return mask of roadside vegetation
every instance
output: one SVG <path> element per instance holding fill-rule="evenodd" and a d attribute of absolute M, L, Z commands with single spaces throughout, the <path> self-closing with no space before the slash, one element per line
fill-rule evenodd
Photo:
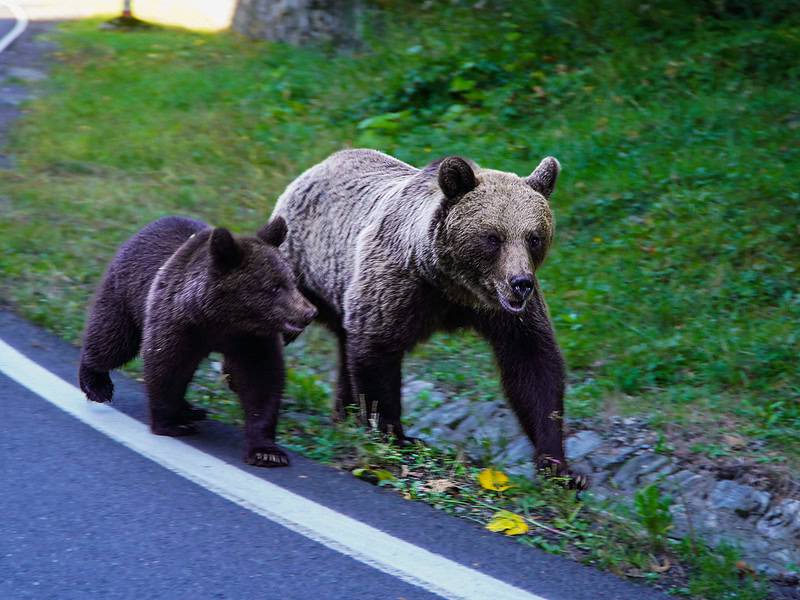
<path fill-rule="evenodd" d="M 158 29 L 136 32 L 102 31 L 94 21 L 64 24 L 57 34 L 57 65 L 10 142 L 16 168 L 0 172 L 0 297 L 29 318 L 78 343 L 88 299 L 115 247 L 142 225 L 164 214 L 187 214 L 246 233 L 263 224 L 283 187 L 303 170 L 343 146 L 373 146 L 418 166 L 449 153 L 471 157 L 484 166 L 528 174 L 545 154 L 556 155 L 565 167 L 552 201 L 558 224 L 555 247 L 539 274 L 570 370 L 567 414 L 583 418 L 613 413 L 650 415 L 655 428 L 697 430 L 697 453 L 737 453 L 725 443 L 726 432 L 765 441 L 769 450 L 760 458 L 796 469 L 800 458 L 800 291 L 797 284 L 800 265 L 800 18 L 788 2 L 657 2 L 585 1 L 564 4 L 496 2 L 426 3 L 387 1 L 366 21 L 364 48 L 348 54 L 251 42 L 229 35 Z M 580 504 L 557 490 L 520 480 L 503 492 L 483 489 L 477 481 L 479 467 L 432 449 L 397 450 L 346 424 L 333 427 L 323 415 L 329 402 L 333 344 L 326 332 L 311 328 L 290 349 L 290 412 L 282 426 L 286 445 L 329 463 L 392 473 L 382 484 L 485 523 L 501 509 L 525 516 L 529 527 L 522 540 L 633 576 L 660 580 L 673 591 L 711 598 L 760 598 L 766 593 L 728 551 L 710 555 L 700 544 L 667 542 L 662 494 L 656 489 L 636 502 L 631 518 L 618 521 L 614 511 Z M 408 358 L 407 371 L 458 397 L 479 400 L 500 394 L 489 348 L 472 334 L 438 335 Z M 193 395 L 229 421 L 238 419 L 231 397 L 211 382 L 194 388 Z M 455 487 L 435 492 L 431 480 L 453 481 Z"/>

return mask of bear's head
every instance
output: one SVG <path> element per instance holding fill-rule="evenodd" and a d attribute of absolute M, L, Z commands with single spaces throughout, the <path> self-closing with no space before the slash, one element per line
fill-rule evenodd
<path fill-rule="evenodd" d="M 548 202 L 560 170 L 559 162 L 553 157 L 546 157 L 527 178 L 510 173 L 480 168 L 459 157 L 448 157 L 441 161 L 438 170 L 438 184 L 444 196 L 441 202 L 440 216 L 442 220 L 437 239 L 437 253 L 442 271 L 467 297 L 469 302 L 483 309 L 501 309 L 512 314 L 522 313 L 530 297 L 535 293 L 535 271 L 543 262 L 554 235 L 554 220 Z"/>
<path fill-rule="evenodd" d="M 205 290 L 203 310 L 208 321 L 213 322 L 228 332 L 261 335 L 281 333 L 289 337 L 296 337 L 313 319 L 317 313 L 316 309 L 298 290 L 291 268 L 277 248 L 286 238 L 287 227 L 283 218 L 277 217 L 263 227 L 252 237 L 234 237 L 226 228 L 215 228 L 211 233 L 207 246 L 209 255 L 208 280 Z"/>

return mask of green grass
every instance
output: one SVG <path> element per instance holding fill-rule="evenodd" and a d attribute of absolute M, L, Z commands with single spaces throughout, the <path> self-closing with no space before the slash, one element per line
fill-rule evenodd
<path fill-rule="evenodd" d="M 540 274 L 570 370 L 568 414 L 588 417 L 602 410 L 656 413 L 660 422 L 717 423 L 766 440 L 793 460 L 800 454 L 800 390 L 796 363 L 800 348 L 800 229 L 800 112 L 796 101 L 800 74 L 800 26 L 785 4 L 655 2 L 646 4 L 600 1 L 557 7 L 544 3 L 513 12 L 513 3 L 493 2 L 484 10 L 452 5 L 420 10 L 413 21 L 386 16 L 365 29 L 372 38 L 363 51 L 348 55 L 244 41 L 231 35 L 158 30 L 133 33 L 101 31 L 93 21 L 65 24 L 57 35 L 62 50 L 43 97 L 33 103 L 11 143 L 19 168 L 0 174 L 0 294 L 27 316 L 77 342 L 88 297 L 117 244 L 150 220 L 168 213 L 188 214 L 247 233 L 261 225 L 284 186 L 306 168 L 342 146 L 371 145 L 418 165 L 451 152 L 466 155 L 489 167 L 528 173 L 547 153 L 559 157 L 565 169 L 552 203 L 558 222 L 556 245 Z M 437 336 L 408 359 L 409 372 L 437 382 L 452 395 L 480 399 L 500 394 L 490 353 L 483 341 L 468 333 Z M 317 330 L 293 350 L 292 365 L 328 379 L 332 348 L 329 337 Z M 408 11 L 403 2 L 384 2 L 387 11 Z"/>

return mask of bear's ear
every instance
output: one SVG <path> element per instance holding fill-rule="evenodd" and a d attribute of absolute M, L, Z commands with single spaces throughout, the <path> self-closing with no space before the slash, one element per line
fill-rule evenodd
<path fill-rule="evenodd" d="M 285 239 L 287 234 L 287 226 L 284 217 L 276 217 L 266 224 L 257 232 L 257 236 L 266 243 L 277 247 L 281 245 Z"/>
<path fill-rule="evenodd" d="M 467 161 L 460 157 L 455 156 L 451 156 L 442 160 L 439 166 L 438 173 L 438 183 L 447 200 L 451 200 L 472 191 L 477 185 L 474 171 Z"/>
<path fill-rule="evenodd" d="M 212 233 L 210 238 L 209 247 L 210 254 L 214 265 L 223 270 L 229 270 L 234 268 L 240 264 L 242 259 L 242 251 L 240 247 L 229 230 L 222 228 L 215 228 Z"/>
<path fill-rule="evenodd" d="M 530 176 L 527 177 L 525 181 L 536 191 L 540 193 L 548 200 L 553 191 L 561 168 L 558 160 L 553 157 L 546 157 L 540 163 Z"/>

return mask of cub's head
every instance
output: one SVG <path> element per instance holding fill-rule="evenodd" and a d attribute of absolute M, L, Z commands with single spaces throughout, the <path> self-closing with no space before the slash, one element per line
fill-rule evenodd
<path fill-rule="evenodd" d="M 292 270 L 277 248 L 286 238 L 287 228 L 283 218 L 277 217 L 260 229 L 254 237 L 234 237 L 226 228 L 214 228 L 208 240 L 209 266 L 209 280 L 206 288 L 204 312 L 207 318 L 222 327 L 227 331 L 261 335 L 281 333 L 294 338 L 316 317 L 316 310 L 297 288 Z"/>
<path fill-rule="evenodd" d="M 512 314 L 521 313 L 534 291 L 536 270 L 543 262 L 554 235 L 554 219 L 548 203 L 560 170 L 559 162 L 553 157 L 544 158 L 530 176 L 523 178 L 511 173 L 478 168 L 460 157 L 448 157 L 441 162 L 438 169 L 438 183 L 443 195 L 440 213 L 443 220 L 437 238 L 437 252 L 442 270 L 477 306 L 491 310 L 500 309 Z"/>

